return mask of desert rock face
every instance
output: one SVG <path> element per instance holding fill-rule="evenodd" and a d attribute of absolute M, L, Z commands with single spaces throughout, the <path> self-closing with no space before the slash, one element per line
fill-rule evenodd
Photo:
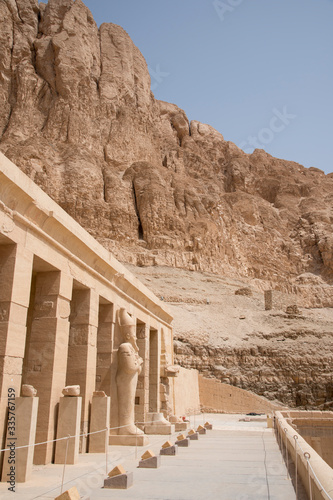
<path fill-rule="evenodd" d="M 0 0 L 1 43 L 0 68 L 1 73 L 0 148 L 82 225 L 122 260 L 139 265 L 160 264 L 250 277 L 266 281 L 265 285 L 298 291 L 309 302 L 303 277 L 304 273 L 315 273 L 319 291 L 315 299 L 317 307 L 333 302 L 324 285 L 332 280 L 333 245 L 332 232 L 333 178 L 314 168 L 308 170 L 296 163 L 275 159 L 260 149 L 248 156 L 210 126 L 195 121 L 189 122 L 184 112 L 175 105 L 155 100 L 150 90 L 150 78 L 145 60 L 124 30 L 114 24 L 104 24 L 98 29 L 90 12 L 80 0 L 50 0 L 48 4 L 38 4 L 37 0 Z"/>
<path fill-rule="evenodd" d="M 208 125 L 188 120 L 185 113 L 175 105 L 156 100 L 150 89 L 150 76 L 143 56 L 122 27 L 105 23 L 98 28 L 89 10 L 81 0 L 49 0 L 47 5 L 34 0 L 0 0 L 0 149 L 86 229 L 121 260 L 138 266 L 163 265 L 251 279 L 252 286 L 259 290 L 274 288 L 298 294 L 298 305 L 310 307 L 332 307 L 333 249 L 332 225 L 333 217 L 333 177 L 315 168 L 307 169 L 296 163 L 273 158 L 262 149 L 248 155 Z"/>
<path fill-rule="evenodd" d="M 285 294 L 273 303 L 272 310 L 265 310 L 264 294 L 253 289 L 251 279 L 241 280 L 212 274 L 160 266 L 139 268 L 130 265 L 132 271 L 168 305 L 174 318 L 174 343 L 175 361 L 183 367 L 197 369 L 205 376 L 254 392 L 271 400 L 277 400 L 291 407 L 330 409 L 333 404 L 332 360 L 333 346 L 333 308 L 310 309 L 297 307 L 293 301 L 298 299 L 297 295 Z M 281 308 L 282 298 L 285 302 Z"/>

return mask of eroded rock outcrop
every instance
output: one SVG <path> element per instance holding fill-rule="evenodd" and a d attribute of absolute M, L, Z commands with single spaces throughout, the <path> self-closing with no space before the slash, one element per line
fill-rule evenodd
<path fill-rule="evenodd" d="M 47 6 L 35 0 L 0 0 L 0 149 L 105 246 L 112 250 L 119 259 L 139 265 L 161 264 L 249 277 L 262 281 L 261 288 L 274 287 L 295 292 L 317 306 L 332 304 L 331 292 L 333 243 L 332 232 L 333 208 L 333 178 L 314 168 L 307 169 L 293 162 L 279 160 L 259 149 L 249 156 L 208 125 L 188 120 L 184 112 L 175 105 L 155 100 L 150 88 L 150 78 L 145 60 L 122 27 L 105 23 L 98 28 L 89 10 L 81 0 L 49 0 Z M 313 284 L 301 279 L 305 274 L 319 277 L 315 295 L 311 292 Z"/>
<path fill-rule="evenodd" d="M 332 406 L 333 390 L 331 378 L 332 357 L 331 353 L 332 345 L 331 335 L 324 334 L 319 345 L 318 338 L 312 330 L 289 333 L 285 336 L 280 334 L 269 338 L 266 346 L 260 345 L 250 342 L 251 346 L 247 347 L 237 347 L 229 346 L 217 348 L 204 346 L 196 346 L 187 341 L 175 340 L 176 362 L 185 367 L 198 369 L 204 376 L 214 378 L 237 387 L 254 392 L 271 400 L 277 400 L 291 407 L 314 408 L 328 409 Z"/>

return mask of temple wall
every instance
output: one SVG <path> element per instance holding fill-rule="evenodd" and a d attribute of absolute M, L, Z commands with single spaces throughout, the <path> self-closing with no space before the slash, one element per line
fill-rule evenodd
<path fill-rule="evenodd" d="M 200 409 L 199 384 L 198 381 L 198 371 L 194 369 L 186 369 L 181 366 L 178 376 L 174 380 L 174 401 L 175 415 L 180 416 L 188 415 L 194 413 L 198 413 Z"/>
<path fill-rule="evenodd" d="M 332 412 L 322 412 L 278 411 L 275 414 L 275 425 L 278 442 L 283 443 L 283 447 L 287 448 L 291 459 L 297 466 L 298 475 L 302 482 L 310 498 L 314 500 L 325 500 L 332 494 L 333 488 L 333 471 L 329 464 L 322 458 L 315 448 L 310 445 L 301 432 L 298 433 L 296 426 L 293 420 L 296 416 L 301 419 L 306 419 L 308 427 L 316 428 L 321 419 L 328 422 L 332 417 Z"/>
<path fill-rule="evenodd" d="M 288 423 L 296 430 L 329 466 L 333 468 L 333 412 L 329 412 L 313 411 L 309 412 L 301 411 L 291 411 L 282 413 L 287 419 Z"/>
<path fill-rule="evenodd" d="M 163 303 L 8 159 L 0 153 L 0 419 L 0 449 L 4 445 L 6 422 L 7 395 L 9 389 L 14 390 L 17 397 L 21 395 L 21 384 L 30 384 L 36 388 L 39 401 L 36 442 L 55 439 L 57 409 L 64 385 L 80 384 L 82 401 L 81 431 L 88 432 L 91 400 L 94 390 L 104 391 L 111 399 L 111 426 L 117 426 L 117 393 L 115 381 L 117 366 L 117 350 L 122 340 L 116 312 L 124 307 L 136 324 L 137 340 L 144 366 L 137 387 L 135 411 L 137 420 L 143 420 L 151 405 L 156 412 L 161 410 L 160 380 L 163 375 L 166 379 L 165 368 L 173 362 L 171 316 Z M 36 447 L 34 462 L 39 464 L 52 462 L 55 446 L 51 443 Z M 87 451 L 87 443 L 82 440 L 81 451 Z M 171 395 L 168 410 L 173 411 Z"/>
<path fill-rule="evenodd" d="M 199 375 L 199 380 L 200 402 L 204 410 L 207 412 L 240 413 L 247 413 L 251 412 L 260 413 L 268 413 L 283 407 L 273 403 L 268 400 L 248 391 L 223 383 L 215 379 L 209 379 Z"/>

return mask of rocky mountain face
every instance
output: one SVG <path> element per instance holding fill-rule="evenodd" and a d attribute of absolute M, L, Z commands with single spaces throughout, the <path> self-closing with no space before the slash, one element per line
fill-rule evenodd
<path fill-rule="evenodd" d="M 156 100 L 150 89 L 150 78 L 145 59 L 122 28 L 113 24 L 103 24 L 98 28 L 90 12 L 81 0 L 49 0 L 47 5 L 34 0 L 0 0 L 0 150 L 38 184 L 61 206 L 120 260 L 138 266 L 168 266 L 251 279 L 251 285 L 258 290 L 273 288 L 296 295 L 298 305 L 310 307 L 332 307 L 333 253 L 333 174 L 327 175 L 315 168 L 307 169 L 296 163 L 274 158 L 261 149 L 247 154 L 208 125 L 195 121 L 189 122 L 185 113 L 175 105 Z M 220 350 L 206 355 L 216 357 L 216 366 L 237 362 L 237 353 L 225 360 Z M 258 349 L 241 355 L 243 360 L 258 355 Z M 259 352 L 261 357 L 270 358 L 270 352 Z"/>
<path fill-rule="evenodd" d="M 159 266 L 141 267 L 129 266 L 133 273 L 166 302 L 174 318 L 174 341 L 175 361 L 183 367 L 198 369 L 205 377 L 213 378 L 262 395 L 271 400 L 277 400 L 291 407 L 329 409 L 333 407 L 333 383 L 332 376 L 333 356 L 333 308 L 309 308 L 291 307 L 297 297 L 286 293 L 283 309 L 276 300 L 271 310 L 266 310 L 263 292 L 256 291 L 252 286 L 252 279 L 237 279 L 213 274 Z"/>
<path fill-rule="evenodd" d="M 273 287 L 297 292 L 307 305 L 331 305 L 333 300 L 327 283 L 331 283 L 333 274 L 333 242 L 332 231 L 333 209 L 333 177 L 315 168 L 306 169 L 297 163 L 275 159 L 261 149 L 247 155 L 210 126 L 195 121 L 189 122 L 184 112 L 175 105 L 156 100 L 150 89 L 150 78 L 144 58 L 123 28 L 112 24 L 103 24 L 98 28 L 90 12 L 81 0 L 49 0 L 47 5 L 34 0 L 0 0 L 0 149 L 95 237 L 121 260 L 138 265 L 166 265 L 254 278 L 260 288 Z M 317 286 L 315 297 L 308 291 Z"/>

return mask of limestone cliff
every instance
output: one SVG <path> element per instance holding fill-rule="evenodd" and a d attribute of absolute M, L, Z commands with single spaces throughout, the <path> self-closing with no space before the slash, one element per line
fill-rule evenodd
<path fill-rule="evenodd" d="M 332 281 L 333 262 L 332 255 L 333 177 L 313 168 L 307 169 L 298 164 L 273 158 L 261 149 L 247 155 L 211 127 L 195 121 L 189 122 L 184 112 L 173 104 L 157 101 L 150 90 L 150 79 L 145 59 L 122 27 L 105 23 L 98 29 L 90 12 L 81 0 L 49 0 L 47 6 L 35 0 L 0 0 L 0 149 L 92 234 L 120 259 L 138 265 L 161 264 L 249 277 L 265 281 L 259 287 L 271 286 L 298 292 L 306 305 L 332 305 L 328 284 Z M 311 292 L 313 284 L 317 287 L 315 295 Z"/>

